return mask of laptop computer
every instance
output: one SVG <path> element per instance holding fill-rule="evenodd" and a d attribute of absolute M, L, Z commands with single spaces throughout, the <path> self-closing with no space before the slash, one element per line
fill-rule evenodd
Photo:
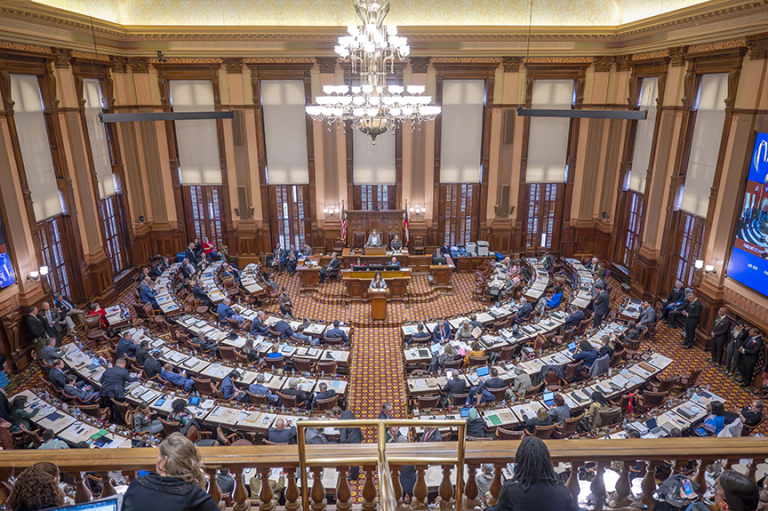
<path fill-rule="evenodd" d="M 464 407 L 460 409 L 460 417 L 463 418 L 467 418 L 471 409 L 471 407 Z"/>
<path fill-rule="evenodd" d="M 577 346 L 575 342 L 571 342 L 568 344 L 568 348 L 572 353 L 576 351 Z"/>
<path fill-rule="evenodd" d="M 543 402 L 549 406 L 553 405 L 554 403 L 554 392 L 548 391 L 547 391 L 543 393 L 543 399 L 542 397 Z"/>
<path fill-rule="evenodd" d="M 477 375 L 480 376 L 486 376 L 489 374 L 489 370 L 488 366 L 484 366 L 477 369 Z"/>
<path fill-rule="evenodd" d="M 106 498 L 78 504 L 61 506 L 52 508 L 47 508 L 40 511 L 119 511 L 122 507 L 122 494 L 118 494 Z"/>

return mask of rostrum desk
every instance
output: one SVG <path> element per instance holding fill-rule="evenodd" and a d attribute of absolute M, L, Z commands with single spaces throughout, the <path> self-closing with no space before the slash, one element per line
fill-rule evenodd
<path fill-rule="evenodd" d="M 347 296 L 347 300 L 354 302 L 361 302 L 369 299 L 368 290 L 371 281 L 375 275 L 376 271 L 364 271 L 342 270 L 342 281 L 344 282 Z M 401 301 L 405 300 L 407 293 L 407 287 L 410 281 L 411 275 L 411 271 L 409 267 L 398 271 L 381 271 L 381 274 L 386 283 L 389 290 L 389 298 L 394 301 Z"/>

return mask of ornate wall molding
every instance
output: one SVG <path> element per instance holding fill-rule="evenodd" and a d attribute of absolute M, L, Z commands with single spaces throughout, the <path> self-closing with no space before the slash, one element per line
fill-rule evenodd
<path fill-rule="evenodd" d="M 227 73 L 230 74 L 241 74 L 243 65 L 243 58 L 223 58 L 222 61 Z"/>
<path fill-rule="evenodd" d="M 617 72 L 629 71 L 631 68 L 630 64 L 633 59 L 634 55 L 622 55 L 616 57 L 617 67 Z"/>
<path fill-rule="evenodd" d="M 668 50 L 668 54 L 670 58 L 670 67 L 679 67 L 685 65 L 685 55 L 688 49 L 688 46 L 679 46 L 673 47 Z"/>
<path fill-rule="evenodd" d="M 409 57 L 409 61 L 411 66 L 412 72 L 417 73 L 426 73 L 430 63 L 430 59 L 422 57 Z"/>
<path fill-rule="evenodd" d="M 696 45 L 692 45 L 688 48 L 687 53 L 690 54 L 734 48 L 746 46 L 746 38 L 743 38 L 713 43 L 702 44 Z"/>
<path fill-rule="evenodd" d="M 598 56 L 593 59 L 593 63 L 595 72 L 610 72 L 613 66 L 616 61 L 616 57 L 610 56 Z"/>
<path fill-rule="evenodd" d="M 504 57 L 503 60 L 504 72 L 518 72 L 523 62 L 523 57 Z"/>
<path fill-rule="evenodd" d="M 127 70 L 127 59 L 124 57 L 117 57 L 113 56 L 111 62 L 112 73 L 125 73 Z"/>
<path fill-rule="evenodd" d="M 748 48 L 748 54 L 751 60 L 764 60 L 768 55 L 768 31 L 751 36 L 746 36 L 745 43 Z"/>
<path fill-rule="evenodd" d="M 337 63 L 337 58 L 329 58 L 323 57 L 321 58 L 317 58 L 316 61 L 321 73 L 334 73 L 336 69 Z"/>
<path fill-rule="evenodd" d="M 131 69 L 133 73 L 148 73 L 149 69 L 149 59 L 145 58 L 137 57 L 132 57 L 127 59 L 127 64 Z"/>
<path fill-rule="evenodd" d="M 725 286 L 723 296 L 725 300 L 758 318 L 768 324 L 768 310 L 763 305 L 759 304 L 740 294 L 736 291 Z"/>
<path fill-rule="evenodd" d="M 72 55 L 72 50 L 65 48 L 53 47 L 52 50 L 55 57 L 55 68 L 69 68 Z"/>
<path fill-rule="evenodd" d="M 433 64 L 500 64 L 502 59 L 494 57 L 436 57 L 431 59 L 431 63 Z"/>

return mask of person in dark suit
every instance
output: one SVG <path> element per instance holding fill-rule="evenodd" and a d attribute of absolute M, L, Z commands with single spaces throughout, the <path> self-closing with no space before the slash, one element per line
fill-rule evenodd
<path fill-rule="evenodd" d="M 692 349 L 695 338 L 695 333 L 702 311 L 702 306 L 693 293 L 688 293 L 687 298 L 689 305 L 682 313 L 685 318 L 685 340 L 683 341 L 684 349 Z"/>
<path fill-rule="evenodd" d="M 154 267 L 151 273 L 155 278 L 159 277 L 171 266 L 169 258 L 167 256 L 163 256 L 160 262 L 156 265 Z"/>
<path fill-rule="evenodd" d="M 244 402 L 249 402 L 249 397 L 244 391 L 238 390 L 234 384 L 233 379 L 238 376 L 238 372 L 233 371 L 223 379 L 220 388 L 221 392 L 225 399 L 230 400 L 238 400 Z"/>
<path fill-rule="evenodd" d="M 760 351 L 762 349 L 763 341 L 757 328 L 753 327 L 749 331 L 749 336 L 740 349 L 741 357 L 740 371 L 742 376 L 742 381 L 740 386 L 745 388 L 751 385 L 753 375 Z"/>
<path fill-rule="evenodd" d="M 47 344 L 47 340 L 49 336 L 46 328 L 42 319 L 38 317 L 38 308 L 33 306 L 29 309 L 28 314 L 25 320 L 25 328 L 28 340 L 35 346 L 38 356 L 40 356 L 43 347 Z"/>
<path fill-rule="evenodd" d="M 388 266 L 392 266 L 399 270 L 401 269 L 401 263 L 397 261 L 396 257 L 392 257 L 392 258 L 388 264 Z"/>
<path fill-rule="evenodd" d="M 412 335 L 412 339 L 414 340 L 425 339 L 429 339 L 431 336 L 431 334 L 425 331 L 425 327 L 423 323 L 420 322 L 417 326 L 417 332 Z M 425 342 L 427 341 L 423 341 L 421 342 Z"/>
<path fill-rule="evenodd" d="M 287 444 L 293 441 L 296 436 L 296 426 L 291 424 L 289 419 L 288 424 L 289 428 L 286 430 L 286 422 L 281 418 L 276 420 L 274 426 L 270 427 L 268 431 L 268 440 L 274 443 Z"/>
<path fill-rule="evenodd" d="M 62 359 L 65 352 L 60 350 L 56 349 L 55 344 L 55 339 L 49 338 L 47 343 L 41 351 L 41 359 L 51 366 L 56 359 Z"/>
<path fill-rule="evenodd" d="M 747 338 L 748 334 L 748 330 L 745 328 L 742 320 L 737 320 L 736 324 L 731 328 L 730 335 L 730 340 L 726 348 L 726 356 L 725 369 L 726 375 L 733 378 L 739 366 L 741 357 L 740 349 Z"/>
<path fill-rule="evenodd" d="M 498 373 L 498 369 L 495 367 L 491 367 L 489 373 L 490 371 L 490 377 L 481 383 L 480 385 L 485 388 L 494 388 L 492 389 L 504 388 L 507 386 L 503 379 L 499 378 Z"/>
<path fill-rule="evenodd" d="M 717 367 L 722 367 L 724 363 L 723 359 L 726 344 L 729 338 L 730 329 L 732 324 L 731 320 L 727 315 L 727 309 L 722 307 L 718 310 L 718 314 L 713 323 L 711 333 L 711 359 L 708 361 Z"/>
<path fill-rule="evenodd" d="M 324 282 L 330 272 L 334 271 L 338 271 L 340 264 L 340 262 L 335 251 L 331 255 L 331 259 L 327 265 L 321 269 L 319 279 L 320 283 Z"/>
<path fill-rule="evenodd" d="M 570 314 L 566 318 L 564 326 L 566 331 L 573 328 L 577 328 L 580 324 L 585 318 L 584 312 L 579 309 L 576 305 L 570 305 Z"/>
<path fill-rule="evenodd" d="M 666 320 L 670 312 L 671 312 L 684 301 L 685 295 L 682 282 L 676 281 L 675 286 L 666 299 L 661 302 L 663 307 L 661 319 Z"/>
<path fill-rule="evenodd" d="M 466 392 L 467 388 L 466 380 L 458 372 L 454 372 L 453 376 L 442 389 L 443 395 L 442 402 L 443 400 L 442 406 L 445 407 L 452 402 L 453 396 L 456 394 L 462 394 Z"/>
<path fill-rule="evenodd" d="M 327 385 L 325 382 L 321 382 L 318 386 L 319 391 L 313 398 L 311 407 L 314 411 L 318 401 L 332 398 L 336 396 L 336 392 L 333 388 L 329 390 Z"/>
<path fill-rule="evenodd" d="M 195 265 L 199 264 L 199 257 L 195 250 L 195 243 L 190 243 L 187 248 L 185 252 L 185 259 L 189 262 Z"/>
<path fill-rule="evenodd" d="M 588 271 L 593 272 L 597 271 L 599 266 L 599 261 L 596 257 L 592 257 L 590 264 L 589 262 L 585 267 Z"/>
<path fill-rule="evenodd" d="M 603 318 L 607 315 L 610 310 L 610 298 L 609 294 L 602 285 L 598 284 L 595 288 L 597 292 L 597 295 L 594 300 L 594 313 L 593 324 L 595 328 L 599 328 L 602 322 Z"/>
<path fill-rule="evenodd" d="M 222 496 L 227 496 L 232 497 L 235 487 L 235 481 L 227 468 L 223 468 L 218 471 L 216 477 L 216 481 L 222 493 Z"/>
<path fill-rule="evenodd" d="M 297 406 L 302 408 L 309 404 L 308 396 L 307 396 L 306 392 L 298 388 L 298 380 L 295 378 L 289 378 L 288 383 L 288 388 L 282 390 L 282 394 L 292 396 L 296 396 L 296 402 Z"/>
<path fill-rule="evenodd" d="M 288 339 L 292 337 L 294 333 L 288 322 L 290 320 L 290 316 L 286 314 L 285 316 L 274 325 L 274 330 L 280 335 L 281 339 Z"/>
<path fill-rule="evenodd" d="M 249 333 L 254 336 L 260 335 L 264 336 L 269 334 L 269 329 L 264 323 L 267 317 L 267 316 L 264 312 L 260 312 L 258 316 L 252 321 L 250 326 Z"/>
<path fill-rule="evenodd" d="M 450 255 L 450 250 L 449 245 L 447 241 L 445 241 L 443 245 L 439 248 L 440 252 L 443 257 L 449 255 Z"/>
<path fill-rule="evenodd" d="M 450 339 L 451 335 L 451 327 L 449 321 L 444 321 L 436 326 L 433 332 L 433 337 L 436 342 L 444 342 Z"/>
<path fill-rule="evenodd" d="M 102 376 L 101 381 L 102 388 L 100 393 L 101 397 L 108 397 L 121 399 L 125 399 L 125 384 L 137 381 L 137 378 L 132 376 L 125 368 L 126 362 L 124 358 L 119 358 L 114 366 L 105 370 Z"/>
<path fill-rule="evenodd" d="M 441 432 L 435 427 L 427 427 L 423 433 L 420 442 L 438 442 L 442 441 Z"/>
<path fill-rule="evenodd" d="M 144 366 L 145 361 L 149 358 L 151 358 L 148 350 L 149 348 L 149 343 L 147 340 L 143 340 L 137 348 L 135 352 L 134 357 L 139 365 Z"/>
<path fill-rule="evenodd" d="M 277 270 L 281 274 L 285 261 L 285 251 L 281 248 L 281 244 L 278 242 L 272 254 L 271 266 L 273 270 Z"/>
<path fill-rule="evenodd" d="M 744 425 L 753 427 L 759 424 L 763 419 L 763 412 L 764 404 L 762 400 L 757 399 L 753 401 L 751 405 L 743 407 L 741 411 L 737 413 L 742 419 Z"/>
<path fill-rule="evenodd" d="M 79 309 L 75 303 L 69 298 L 64 296 L 60 293 L 54 293 L 54 304 L 62 315 L 66 317 L 76 317 L 81 325 L 85 328 L 85 311 Z"/>
<path fill-rule="evenodd" d="M 155 282 L 151 282 L 141 291 L 141 297 L 144 303 L 150 303 L 154 310 L 159 310 L 160 307 L 156 299 L 157 295 L 157 291 L 155 289 L 156 285 Z"/>
<path fill-rule="evenodd" d="M 162 372 L 162 364 L 159 359 L 163 353 L 159 350 L 153 352 L 151 356 L 146 358 L 143 366 L 143 370 L 147 378 L 153 378 L 158 375 Z"/>
<path fill-rule="evenodd" d="M 347 443 L 356 444 L 362 443 L 363 439 L 363 435 L 360 428 L 349 427 L 340 428 L 340 443 L 345 444 Z M 332 408 L 332 413 L 338 420 L 356 420 L 356 415 L 350 410 L 343 411 L 339 406 Z M 357 480 L 359 477 L 359 466 L 355 466 L 350 468 L 350 474 L 348 477 L 349 480 Z"/>
<path fill-rule="evenodd" d="M 61 346 L 61 342 L 66 325 L 66 322 L 64 318 L 56 309 L 52 309 L 47 301 L 42 303 L 42 308 L 38 313 L 38 317 L 42 320 L 49 337 L 54 337 L 56 340 L 56 346 Z"/>
<path fill-rule="evenodd" d="M 66 385 L 66 374 L 63 369 L 64 367 L 64 363 L 62 359 L 58 359 L 53 362 L 53 366 L 49 372 L 48 377 L 49 381 L 59 390 L 63 390 Z"/>
<path fill-rule="evenodd" d="M 97 391 L 93 391 L 91 385 L 86 385 L 78 386 L 76 383 L 76 379 L 75 375 L 66 375 L 66 384 L 64 388 L 64 391 L 67 395 L 75 397 L 84 403 L 88 403 L 96 400 L 100 397 L 100 393 Z"/>
<path fill-rule="evenodd" d="M 530 315 L 534 309 L 533 305 L 527 301 L 527 300 L 524 296 L 520 301 L 520 306 L 516 315 L 513 320 L 513 325 L 521 323 L 529 319 Z"/>
<path fill-rule="evenodd" d="M 193 284 L 191 289 L 192 293 L 196 300 L 198 300 L 205 306 L 209 307 L 209 309 L 215 308 L 215 305 L 208 295 L 206 291 L 203 289 L 198 280 L 195 280 L 191 282 Z"/>
<path fill-rule="evenodd" d="M 116 348 L 117 353 L 119 358 L 124 358 L 127 356 L 134 357 L 136 352 L 138 348 L 138 344 L 132 339 L 132 334 L 129 332 L 125 332 L 123 336 L 120 339 Z"/>
<path fill-rule="evenodd" d="M 192 260 L 187 257 L 185 257 L 182 264 L 181 268 L 184 275 L 189 278 L 195 274 L 198 270 L 196 264 L 192 262 Z"/>
<path fill-rule="evenodd" d="M 394 409 L 391 403 L 386 402 L 382 403 L 381 410 L 377 418 L 381 420 L 394 419 L 394 414 L 393 416 Z"/>
<path fill-rule="evenodd" d="M 325 332 L 324 336 L 328 338 L 338 338 L 342 339 L 345 345 L 349 345 L 349 337 L 343 329 L 339 328 L 341 323 L 337 320 L 334 320 L 333 324 L 333 328 L 329 329 Z"/>

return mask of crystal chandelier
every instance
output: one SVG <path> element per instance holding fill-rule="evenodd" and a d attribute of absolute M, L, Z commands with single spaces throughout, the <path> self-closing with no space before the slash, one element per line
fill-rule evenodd
<path fill-rule="evenodd" d="M 352 73 L 359 73 L 360 85 L 351 87 L 347 85 L 327 85 L 322 88 L 326 95 L 316 97 L 317 104 L 306 106 L 306 112 L 316 121 L 328 120 L 329 126 L 335 122 L 337 128 L 345 126 L 345 121 L 351 121 L 351 127 L 370 136 L 374 144 L 377 136 L 388 131 L 394 132 L 399 122 L 412 121 L 412 130 L 422 122 L 434 120 L 441 110 L 439 106 L 430 105 L 432 98 L 424 95 L 425 85 L 390 85 L 386 84 L 387 63 L 394 74 L 394 60 L 401 61 L 411 53 L 406 38 L 397 35 L 397 27 L 382 25 L 390 7 L 388 0 L 354 0 L 356 12 L 362 21 L 362 26 L 348 26 L 349 35 L 340 37 L 335 50 L 343 61 L 352 63 Z"/>

